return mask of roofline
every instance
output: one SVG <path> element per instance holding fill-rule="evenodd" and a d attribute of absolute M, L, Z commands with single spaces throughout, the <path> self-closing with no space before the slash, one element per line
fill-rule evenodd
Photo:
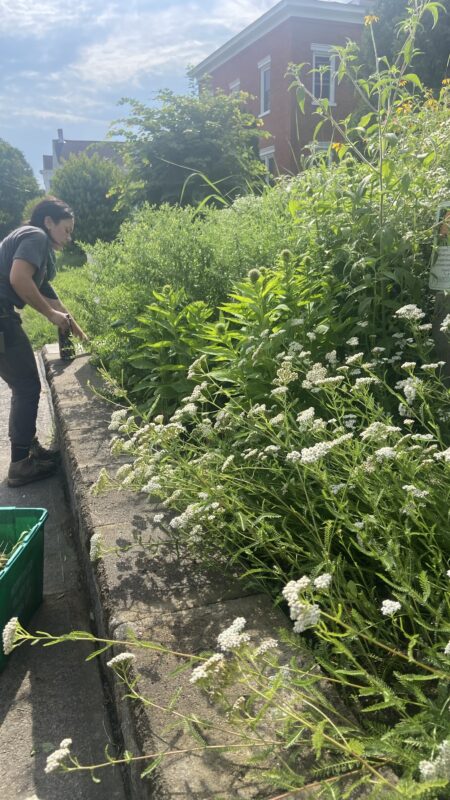
<path fill-rule="evenodd" d="M 336 22 L 361 23 L 365 13 L 367 0 L 362 0 L 360 5 L 320 0 L 282 0 L 259 18 L 233 37 L 198 64 L 189 70 L 189 75 L 197 79 L 217 68 L 234 56 L 285 21 L 293 17 Z"/>

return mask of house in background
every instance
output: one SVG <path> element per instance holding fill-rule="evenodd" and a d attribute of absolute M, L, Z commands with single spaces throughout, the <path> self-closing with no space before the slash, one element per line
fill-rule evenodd
<path fill-rule="evenodd" d="M 52 140 L 52 155 L 43 155 L 43 169 L 39 171 L 43 178 L 44 186 L 47 193 L 51 188 L 51 182 L 54 172 L 71 156 L 77 156 L 83 154 L 90 156 L 96 154 L 107 160 L 112 160 L 119 164 L 123 163 L 116 143 L 91 140 L 65 140 L 63 133 L 63 129 L 58 129 L 58 138 Z"/>
<path fill-rule="evenodd" d="M 333 46 L 344 46 L 348 40 L 360 41 L 367 5 L 366 0 L 282 0 L 280 2 L 192 69 L 191 74 L 201 86 L 206 79 L 211 81 L 213 91 L 220 89 L 227 93 L 241 91 L 247 92 L 255 98 L 249 102 L 249 110 L 264 121 L 264 128 L 272 134 L 270 139 L 261 140 L 260 156 L 271 173 L 297 173 L 300 153 L 312 140 L 318 117 L 314 115 L 314 102 L 306 99 L 305 114 L 300 113 L 294 92 L 288 89 L 292 79 L 286 76 L 289 64 L 309 63 L 303 78 L 316 98 L 327 97 L 338 119 L 346 117 L 354 107 L 355 101 L 352 85 L 344 80 L 338 85 L 336 77 L 336 56 L 332 51 Z M 332 132 L 324 127 L 321 131 L 321 147 L 328 148 Z M 325 70 L 307 75 L 309 69 L 317 70 L 321 68 Z"/>

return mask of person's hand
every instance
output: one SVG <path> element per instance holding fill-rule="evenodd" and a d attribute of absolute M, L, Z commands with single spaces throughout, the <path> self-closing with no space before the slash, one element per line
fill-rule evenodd
<path fill-rule="evenodd" d="M 64 334 L 69 333 L 70 329 L 70 316 L 67 314 L 53 309 L 51 313 L 48 318 L 51 323 L 58 327 L 59 330 Z"/>

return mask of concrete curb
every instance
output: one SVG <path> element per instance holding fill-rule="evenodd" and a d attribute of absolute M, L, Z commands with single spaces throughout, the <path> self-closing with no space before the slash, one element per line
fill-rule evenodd
<path fill-rule="evenodd" d="M 98 497 L 89 493 L 101 467 L 114 473 L 120 463 L 109 454 L 111 406 L 94 393 L 101 386 L 101 380 L 84 355 L 69 363 L 60 362 L 57 345 L 49 345 L 42 352 L 52 394 L 57 428 L 74 519 L 78 529 L 78 544 L 93 610 L 97 636 L 122 639 L 131 628 L 139 638 L 162 643 L 178 651 L 192 653 L 215 649 L 217 635 L 238 616 L 244 616 L 248 621 L 247 629 L 255 640 L 274 636 L 279 628 L 286 626 L 286 618 L 265 595 L 248 593 L 236 577 L 204 569 L 185 554 L 176 556 L 153 520 L 156 510 L 143 498 L 132 493 L 114 492 Z M 256 772 L 249 765 L 250 751 L 215 751 L 181 752 L 193 747 L 193 740 L 164 710 L 177 690 L 181 690 L 176 712 L 208 718 L 217 726 L 208 737 L 208 745 L 229 744 L 232 738 L 224 732 L 226 724 L 196 687 L 189 682 L 190 670 L 171 675 L 181 662 L 175 658 L 149 650 L 135 651 L 139 693 L 152 700 L 152 705 L 124 699 L 122 689 L 111 670 L 106 670 L 125 749 L 136 755 L 176 750 L 175 757 L 166 757 L 148 780 L 140 777 L 141 770 L 150 764 L 146 760 L 129 768 L 132 800 L 169 799 L 210 800 L 214 798 L 265 798 L 274 794 L 268 786 L 260 784 Z M 94 533 L 100 533 L 108 547 L 134 545 L 127 553 L 107 555 L 93 566 L 89 558 L 89 540 Z M 139 546 L 139 539 L 159 546 L 152 552 Z"/>

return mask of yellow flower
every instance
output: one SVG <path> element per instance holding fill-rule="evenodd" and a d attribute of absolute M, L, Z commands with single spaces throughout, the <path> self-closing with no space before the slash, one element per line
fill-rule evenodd
<path fill-rule="evenodd" d="M 407 85 L 407 81 L 406 80 L 402 80 L 399 82 L 399 86 L 402 87 L 403 87 Z"/>
<path fill-rule="evenodd" d="M 379 17 L 375 15 L 366 15 L 364 19 L 364 25 L 366 26 L 370 26 L 374 23 L 378 22 L 379 21 Z"/>
<path fill-rule="evenodd" d="M 336 142 L 331 145 L 334 150 L 338 152 L 341 150 L 344 145 L 343 144 L 339 142 Z"/>
<path fill-rule="evenodd" d="M 442 81 L 442 85 L 445 86 L 446 86 L 450 85 L 450 78 L 444 78 Z"/>

